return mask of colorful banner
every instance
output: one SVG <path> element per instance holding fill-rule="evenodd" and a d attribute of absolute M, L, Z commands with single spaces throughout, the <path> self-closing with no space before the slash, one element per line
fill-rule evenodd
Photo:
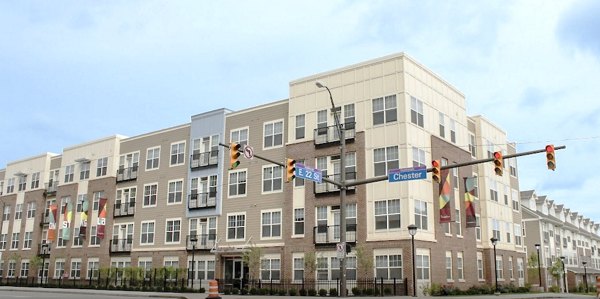
<path fill-rule="evenodd" d="M 101 239 L 103 239 L 105 235 L 105 229 L 107 212 L 106 207 L 107 199 L 105 198 L 100 198 L 99 201 L 99 206 L 97 224 L 97 237 Z"/>
<path fill-rule="evenodd" d="M 451 222 L 453 211 L 451 205 L 451 196 L 453 191 L 451 186 L 450 173 L 448 169 L 446 169 L 441 171 L 441 181 L 439 185 L 439 194 L 440 216 L 440 223 L 447 223 Z"/>
<path fill-rule="evenodd" d="M 70 229 L 72 217 L 72 212 L 73 206 L 70 200 L 68 202 L 64 207 L 64 214 L 62 228 L 62 239 L 65 240 L 70 240 Z"/>
<path fill-rule="evenodd" d="M 49 226 L 47 240 L 50 242 L 56 240 L 56 228 L 57 214 L 57 210 L 58 208 L 56 204 L 54 204 L 49 207 L 49 216 L 48 214 L 49 220 Z"/>
<path fill-rule="evenodd" d="M 464 180 L 465 186 L 465 190 L 466 190 L 464 199 L 465 201 L 465 206 L 466 212 L 465 210 L 466 220 L 466 227 L 476 227 L 477 225 L 476 219 L 475 202 L 474 202 L 476 183 L 477 185 L 477 179 L 473 177 L 465 177 Z"/>
<path fill-rule="evenodd" d="M 82 210 L 80 216 L 80 221 L 79 236 L 84 239 L 86 238 L 87 227 L 88 217 L 88 213 L 89 203 L 87 199 L 88 198 L 85 198 L 82 203 Z"/>

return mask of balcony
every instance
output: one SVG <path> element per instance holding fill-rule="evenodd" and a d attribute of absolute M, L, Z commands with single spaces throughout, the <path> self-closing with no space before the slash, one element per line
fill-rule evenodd
<path fill-rule="evenodd" d="M 40 216 L 41 220 L 39 223 L 40 227 L 44 227 L 42 226 L 47 225 L 50 223 L 50 210 L 47 209 L 43 212 L 42 212 Z"/>
<path fill-rule="evenodd" d="M 319 245 L 331 245 L 336 244 L 340 242 L 340 226 L 336 225 L 324 226 L 314 226 L 314 244 Z M 356 224 L 347 224 L 346 235 L 346 242 L 351 243 L 356 243 Z"/>
<path fill-rule="evenodd" d="M 204 193 L 193 193 L 188 196 L 188 209 L 190 210 L 201 209 L 216 208 L 216 192 L 206 192 Z"/>
<path fill-rule="evenodd" d="M 334 192 L 339 192 L 339 187 L 333 184 L 329 183 L 318 183 L 314 182 L 314 194 L 324 194 Z M 346 181 L 356 180 L 356 176 L 357 176 L 356 172 L 346 172 Z M 340 182 L 340 174 L 335 174 L 329 175 L 323 177 L 336 181 Z M 348 187 L 347 191 L 355 191 L 356 187 L 352 186 Z"/>
<path fill-rule="evenodd" d="M 116 217 L 133 216 L 135 213 L 135 202 L 133 201 L 131 202 L 127 202 L 121 203 L 123 202 L 118 202 L 114 204 L 114 210 L 113 214 L 116 219 Z"/>
<path fill-rule="evenodd" d="M 127 253 L 131 252 L 132 248 L 132 238 L 123 239 L 119 239 L 113 238 L 111 241 L 110 249 L 110 253 Z"/>
<path fill-rule="evenodd" d="M 40 257 L 45 258 L 49 258 L 51 253 L 51 244 L 49 243 L 45 243 L 47 244 L 38 244 L 38 248 L 37 255 Z M 42 245 L 46 245 L 47 246 L 42 246 Z"/>
<path fill-rule="evenodd" d="M 51 196 L 55 196 L 57 191 L 58 183 L 60 182 L 56 181 L 50 181 L 50 182 L 45 184 L 45 194 L 47 197 Z"/>
<path fill-rule="evenodd" d="M 210 250 L 215 246 L 216 240 L 216 234 L 201 234 L 197 235 L 188 235 L 186 238 L 186 248 L 188 251 L 192 251 L 193 249 L 192 243 L 190 242 L 191 236 L 195 236 L 197 240 L 195 248 L 197 250 Z"/>
<path fill-rule="evenodd" d="M 333 126 L 318 128 L 314 130 L 314 142 L 315 146 L 321 146 L 339 142 L 340 138 L 338 132 L 337 126 Z M 356 133 L 355 126 L 355 122 L 348 123 L 342 124 L 342 128 L 345 129 L 344 135 L 347 143 L 349 141 L 354 141 Z"/>
<path fill-rule="evenodd" d="M 124 182 L 126 181 L 137 180 L 138 166 L 132 166 L 134 167 L 123 168 L 119 168 L 117 172 L 117 176 L 116 181 L 119 182 Z"/>
<path fill-rule="evenodd" d="M 218 165 L 218 150 L 211 150 L 213 151 L 192 154 L 190 160 L 190 166 L 191 170 L 195 170 L 207 167 L 214 166 Z"/>

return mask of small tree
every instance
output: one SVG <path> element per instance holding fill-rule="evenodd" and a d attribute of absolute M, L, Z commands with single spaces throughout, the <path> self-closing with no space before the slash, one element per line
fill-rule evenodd
<path fill-rule="evenodd" d="M 42 267 L 43 260 L 41 257 L 37 255 L 30 259 L 30 267 L 31 271 L 35 273 L 40 267 L 41 265 Z M 38 276 L 38 274 L 34 275 L 37 276 Z"/>
<path fill-rule="evenodd" d="M 252 281 L 260 277 L 260 269 L 262 253 L 262 248 L 252 245 L 248 250 L 244 252 L 243 257 L 243 262 L 248 265 L 249 273 L 249 277 Z"/>
<path fill-rule="evenodd" d="M 538 256 L 536 252 L 532 252 L 529 256 L 528 261 L 528 267 L 531 268 L 537 269 L 538 267 Z"/>
<path fill-rule="evenodd" d="M 317 267 L 317 257 L 315 251 L 310 251 L 312 252 L 305 252 L 304 257 L 305 278 L 306 277 L 311 277 L 308 275 L 313 275 Z"/>
<path fill-rule="evenodd" d="M 363 244 L 358 244 L 355 248 L 355 252 L 357 260 L 358 267 L 360 272 L 359 272 L 362 277 L 369 277 L 373 268 L 373 260 L 371 256 L 365 251 L 367 251 Z"/>

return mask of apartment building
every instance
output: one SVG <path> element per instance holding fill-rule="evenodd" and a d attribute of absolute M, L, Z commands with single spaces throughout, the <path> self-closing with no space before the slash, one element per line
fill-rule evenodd
<path fill-rule="evenodd" d="M 600 274 L 600 254 L 599 250 L 600 242 L 600 224 L 596 223 L 583 215 L 568 208 L 564 205 L 558 203 L 544 195 L 539 195 L 533 190 L 528 190 L 520 193 L 520 198 L 523 211 L 522 212 L 526 236 L 526 245 L 530 254 L 537 253 L 536 244 L 540 245 L 539 254 L 541 269 L 542 287 L 547 290 L 552 286 L 556 286 L 563 290 L 564 284 L 561 276 L 554 277 L 549 269 L 554 265 L 558 264 L 560 269 L 563 261 L 567 274 L 566 284 L 567 290 L 573 290 L 582 283 L 586 272 L 588 276 L 588 285 L 592 285 L 594 276 Z M 530 274 L 530 282 L 539 284 L 536 260 L 534 260 Z"/>

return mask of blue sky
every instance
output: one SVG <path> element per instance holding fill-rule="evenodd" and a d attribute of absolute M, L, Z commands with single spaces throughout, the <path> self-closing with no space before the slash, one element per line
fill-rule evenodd
<path fill-rule="evenodd" d="M 557 171 L 547 171 L 543 155 L 525 157 L 518 160 L 521 190 L 532 189 L 600 222 L 600 209 L 596 199 L 600 146 L 600 1 L 580 0 L 576 1 L 207 1 L 0 1 L 0 119 L 3 139 L 0 145 L 0 168 L 12 161 L 49 151 L 59 153 L 66 147 L 114 134 L 132 136 L 188 122 L 191 115 L 223 107 L 236 110 L 288 98 L 288 82 L 297 78 L 398 52 L 405 52 L 437 73 L 466 94 L 469 115 L 481 114 L 507 131 L 510 140 L 517 142 L 519 151 L 543 148 L 544 144 L 567 145 L 567 150 L 557 151 Z"/>

